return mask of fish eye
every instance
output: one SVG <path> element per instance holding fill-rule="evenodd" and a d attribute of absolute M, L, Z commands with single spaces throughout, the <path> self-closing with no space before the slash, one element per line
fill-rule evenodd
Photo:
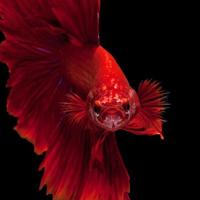
<path fill-rule="evenodd" d="M 101 107 L 99 105 L 95 104 L 93 108 L 94 111 L 98 116 L 101 110 Z"/>
<path fill-rule="evenodd" d="M 130 110 L 130 106 L 129 102 L 127 102 L 122 105 L 123 108 L 126 112 Z"/>

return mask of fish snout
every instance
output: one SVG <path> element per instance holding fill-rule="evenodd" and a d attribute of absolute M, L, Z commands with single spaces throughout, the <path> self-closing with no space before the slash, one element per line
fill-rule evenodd
<path fill-rule="evenodd" d="M 124 123 L 124 116 L 122 112 L 110 109 L 111 110 L 107 110 L 101 113 L 100 117 L 98 119 L 100 123 L 101 123 L 103 127 L 111 131 L 114 131 L 120 128 Z"/>

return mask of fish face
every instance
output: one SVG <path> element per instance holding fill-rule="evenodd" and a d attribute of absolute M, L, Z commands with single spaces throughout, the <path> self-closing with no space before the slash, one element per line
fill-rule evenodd
<path fill-rule="evenodd" d="M 122 93 L 116 92 L 118 93 L 113 93 L 113 91 L 108 91 L 102 95 L 97 92 L 99 91 L 91 91 L 88 96 L 88 106 L 89 114 L 92 120 L 96 125 L 101 127 L 106 130 L 110 131 L 114 131 L 118 130 L 122 128 L 128 123 L 135 113 L 136 111 L 136 102 L 134 98 L 135 91 L 131 88 L 130 88 L 127 93 L 123 91 Z"/>

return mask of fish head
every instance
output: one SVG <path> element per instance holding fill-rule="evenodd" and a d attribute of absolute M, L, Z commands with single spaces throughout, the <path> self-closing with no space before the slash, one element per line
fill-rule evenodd
<path fill-rule="evenodd" d="M 136 112 L 138 100 L 136 92 L 131 87 L 127 90 L 119 91 L 107 90 L 103 92 L 98 90 L 93 90 L 89 93 L 87 101 L 89 115 L 93 122 L 98 126 L 106 130 L 111 131 L 115 131 L 120 129 L 124 127 L 130 120 L 135 114 Z"/>

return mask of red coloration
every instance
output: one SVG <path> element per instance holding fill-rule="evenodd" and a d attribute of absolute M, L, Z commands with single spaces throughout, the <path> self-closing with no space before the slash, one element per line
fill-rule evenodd
<path fill-rule="evenodd" d="M 145 81 L 141 84 L 137 93 L 131 87 L 116 61 L 99 43 L 98 32 L 98 21 L 100 4 L 99 0 L 15 0 L 0 0 L 0 28 L 7 38 L 0 46 L 0 59 L 8 65 L 10 76 L 8 84 L 11 89 L 7 103 L 7 111 L 18 118 L 18 124 L 16 128 L 20 136 L 30 141 L 34 145 L 35 153 L 40 154 L 46 152 L 46 156 L 40 167 L 45 169 L 41 183 L 41 189 L 46 183 L 48 193 L 52 193 L 55 200 L 128 200 L 129 186 L 129 176 L 120 155 L 113 131 L 123 129 L 136 134 L 154 135 L 159 134 L 162 138 L 162 123 L 161 112 L 165 109 L 164 94 L 157 82 Z"/>
<path fill-rule="evenodd" d="M 139 102 L 140 106 L 138 104 L 138 110 L 136 115 L 129 123 L 126 127 L 125 130 L 132 132 L 135 134 L 156 135 L 160 135 L 161 139 L 164 139 L 162 132 L 162 126 L 163 120 L 161 114 L 164 110 L 166 105 L 164 93 L 158 82 L 154 82 L 146 80 L 140 84 L 138 91 Z"/>

